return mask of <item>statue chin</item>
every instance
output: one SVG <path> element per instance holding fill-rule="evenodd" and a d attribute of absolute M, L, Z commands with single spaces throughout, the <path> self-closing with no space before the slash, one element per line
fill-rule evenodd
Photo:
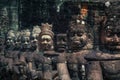
<path fill-rule="evenodd" d="M 80 48 L 80 49 L 86 45 L 86 42 L 81 42 L 83 43 L 73 43 L 71 46 L 74 48 Z"/>

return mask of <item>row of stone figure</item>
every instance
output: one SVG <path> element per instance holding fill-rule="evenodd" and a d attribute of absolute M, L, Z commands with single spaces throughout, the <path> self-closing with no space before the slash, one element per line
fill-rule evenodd
<path fill-rule="evenodd" d="M 120 25 L 119 27 L 120 20 L 114 16 L 109 19 L 107 19 L 103 20 L 102 24 L 103 25 L 99 27 L 100 34 L 99 32 L 100 45 L 98 45 L 100 49 L 96 50 L 92 49 L 93 44 L 91 40 L 88 35 L 88 30 L 85 24 L 79 23 L 78 20 L 72 20 L 69 25 L 69 29 L 68 29 L 66 34 L 56 34 L 55 40 L 54 38 L 54 34 L 52 31 L 52 26 L 47 23 L 41 25 L 41 29 L 39 35 L 34 37 L 35 38 L 26 37 L 26 33 L 28 36 L 28 32 L 30 35 L 30 32 L 25 31 L 24 35 L 19 39 L 15 36 L 14 35 L 12 31 L 8 32 L 7 37 L 5 41 L 5 45 L 2 45 L 0 48 L 1 49 L 0 64 L 1 69 L 0 76 L 2 80 L 120 80 L 120 69 L 119 65 L 120 61 Z M 16 38 L 19 40 L 15 41 L 13 40 L 17 40 L 14 38 Z M 33 41 L 31 40 L 29 39 L 33 39 Z"/>
<path fill-rule="evenodd" d="M 77 62 L 75 60 L 77 56 L 75 55 L 73 58 L 73 54 L 67 54 L 68 47 L 67 44 L 67 34 L 57 34 L 55 38 L 55 42 L 54 40 L 53 42 L 54 34 L 52 31 L 52 26 L 47 23 L 43 24 L 42 24 L 40 28 L 37 26 L 35 27 L 31 33 L 30 32 L 29 30 L 24 30 L 19 33 L 20 32 L 16 32 L 16 33 L 12 30 L 8 31 L 5 42 L 5 48 L 3 47 L 1 47 L 1 71 L 1 79 L 6 80 L 17 80 L 21 79 L 32 80 L 36 79 L 43 80 L 58 80 L 56 79 L 65 80 L 71 80 L 69 79 L 75 80 L 83 77 L 84 79 L 85 77 L 85 69 L 84 65 L 80 72 L 79 71 L 76 67 Z M 87 42 L 87 37 L 85 33 L 86 27 L 85 28 L 84 24 L 78 23 L 78 19 L 77 21 L 77 23 L 75 19 L 75 23 L 74 21 L 70 22 L 70 25 L 71 27 L 68 31 L 70 38 L 72 37 L 71 42 L 69 49 L 70 50 L 69 53 L 71 53 L 79 51 L 79 50 L 84 49 L 88 49 L 90 42 L 88 45 Z M 81 56 L 83 56 L 86 54 L 82 54 L 78 57 L 81 57 L 80 59 L 84 60 L 82 64 L 83 64 L 85 60 Z M 77 72 L 82 73 L 81 76 L 82 77 L 79 77 Z M 70 76 L 68 70 L 68 69 L 70 69 Z M 76 32 L 73 32 L 71 29 L 72 29 Z M 88 51 L 90 50 L 85 50 L 85 52 Z M 75 76 L 72 74 L 75 73 Z M 67 63 L 69 64 L 67 67 Z M 76 38 L 77 36 L 77 39 L 74 39 Z M 83 51 L 83 53 L 84 53 L 84 50 Z M 75 65 L 75 70 L 74 68 Z M 75 38 L 74 37 L 75 34 Z M 70 77 L 71 75 L 71 79 Z"/>
<path fill-rule="evenodd" d="M 40 27 L 41 28 L 37 27 L 31 32 L 27 30 L 25 30 L 21 31 L 19 36 L 19 32 L 15 33 L 11 30 L 10 30 L 6 36 L 5 43 L 5 45 L 3 41 L 5 41 L 1 39 L 0 54 L 0 76 L 1 80 L 120 80 L 120 66 L 119 68 L 120 62 L 120 21 L 119 14 L 117 14 L 113 12 L 114 13 L 104 17 L 99 23 L 98 31 L 95 31 L 100 33 L 97 35 L 99 39 L 99 44 L 97 45 L 99 49 L 96 50 L 92 48 L 94 45 L 89 34 L 89 30 L 86 22 L 85 21 L 78 18 L 78 15 L 75 15 L 73 20 L 72 18 L 70 22 L 69 23 L 68 28 L 66 32 L 66 34 L 55 34 L 52 30 L 52 26 L 47 23 L 43 24 L 42 23 Z"/>

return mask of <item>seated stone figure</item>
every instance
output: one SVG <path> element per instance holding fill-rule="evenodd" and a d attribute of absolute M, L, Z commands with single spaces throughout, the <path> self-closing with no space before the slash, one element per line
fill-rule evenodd
<path fill-rule="evenodd" d="M 90 52 L 92 48 L 92 42 L 90 38 L 88 36 L 89 33 L 87 31 L 87 24 L 84 24 L 77 20 L 74 20 L 70 22 L 69 27 L 67 34 L 68 38 L 68 48 L 69 54 L 67 59 L 68 67 L 71 79 L 74 80 L 85 80 L 86 75 L 85 77 L 86 67 L 85 67 L 86 65 L 86 59 L 85 61 L 84 56 Z"/>
<path fill-rule="evenodd" d="M 36 50 L 38 46 L 37 47 L 38 42 L 37 44 L 38 40 L 37 41 L 36 36 L 32 36 L 31 40 L 30 38 L 30 34 L 31 34 L 29 30 L 24 30 L 26 31 L 23 31 L 21 38 L 21 47 L 20 51 L 21 51 L 19 54 L 19 58 L 18 63 L 19 73 L 21 73 L 23 74 L 18 76 L 21 76 L 18 78 L 23 78 L 27 80 L 37 80 L 35 79 L 39 80 L 43 80 L 41 79 L 42 77 L 42 66 L 44 59 L 42 55 Z"/>
<path fill-rule="evenodd" d="M 31 50 L 34 51 L 38 51 L 39 53 L 38 46 L 38 37 L 41 31 L 40 26 L 36 25 L 37 26 L 33 26 L 33 30 L 32 30 L 30 38 L 31 42 Z"/>
<path fill-rule="evenodd" d="M 6 77 L 9 80 L 12 79 L 12 67 L 13 67 L 13 50 L 14 50 L 14 38 L 15 38 L 15 35 L 13 30 L 9 30 L 6 36 L 6 41 L 5 41 L 5 50 L 4 50 L 4 54 L 5 54 L 5 62 L 3 62 L 7 64 L 7 66 L 6 66 L 6 74 L 10 74 L 10 75 L 8 75 Z M 10 74 L 11 73 L 11 74 Z"/>
<path fill-rule="evenodd" d="M 109 17 L 105 23 L 105 25 L 104 23 L 102 27 L 101 25 L 99 38 L 100 40 L 100 51 L 94 51 L 90 53 L 90 54 L 85 57 L 89 62 L 88 66 L 88 70 L 87 75 L 88 80 L 120 80 L 120 66 L 119 68 L 120 62 L 120 53 L 119 55 L 120 51 L 120 18 L 116 17 L 115 14 L 113 15 L 107 17 Z"/>
<path fill-rule="evenodd" d="M 57 34 L 55 38 L 55 49 L 56 53 L 58 53 L 59 54 L 57 58 L 57 64 L 56 62 L 57 66 L 58 76 L 60 80 L 71 80 L 70 77 L 67 66 L 67 57 L 66 59 L 67 55 L 67 48 L 68 50 L 67 46 L 68 48 L 67 43 L 67 34 L 59 33 L 61 34 Z"/>
<path fill-rule="evenodd" d="M 27 67 L 25 65 L 27 64 L 22 64 L 24 63 L 20 62 L 20 58 L 19 60 L 20 56 L 21 51 L 22 53 L 21 49 L 22 51 L 21 47 L 23 47 L 20 45 L 24 43 L 21 43 L 21 38 L 22 34 L 21 36 L 21 31 L 17 31 L 16 33 L 15 31 L 14 44 L 14 48 L 12 52 L 13 56 L 12 55 L 13 59 L 12 70 L 13 74 L 12 79 L 16 80 L 20 80 L 21 79 L 25 80 L 26 76 L 25 77 L 26 73 L 24 71 L 26 70 L 23 68 Z"/>
<path fill-rule="evenodd" d="M 53 45 L 54 41 L 53 43 L 54 35 L 54 33 L 52 31 L 52 25 L 51 25 L 47 23 L 42 23 L 41 26 L 41 32 L 39 36 L 39 40 L 38 38 L 39 42 L 39 48 L 41 55 L 42 53 L 45 59 L 45 61 L 43 65 L 43 79 L 48 80 L 52 80 L 54 75 L 58 72 L 57 71 L 54 67 L 57 65 L 52 63 L 55 63 L 56 59 L 56 57 L 59 55 L 55 53 L 57 52 L 54 51 L 54 43 Z"/>
<path fill-rule="evenodd" d="M 42 54 L 41 53 L 38 48 L 40 45 L 38 43 L 38 39 L 40 32 L 39 31 L 41 30 L 39 30 L 35 32 L 34 33 L 35 29 L 39 29 L 39 28 L 37 25 L 33 30 L 30 37 L 30 50 L 29 51 L 31 52 L 27 53 L 26 58 L 28 66 L 28 72 L 27 70 L 28 74 L 28 77 L 27 75 L 28 79 L 37 80 L 35 79 L 40 80 L 44 79 L 43 78 L 43 73 L 42 72 L 43 68 L 44 58 Z"/>
<path fill-rule="evenodd" d="M 22 33 L 21 36 L 21 46 L 19 56 L 20 61 L 22 62 L 26 62 L 24 58 L 25 56 L 26 58 L 25 54 L 26 56 L 30 51 L 30 31 L 28 29 L 21 32 Z"/>

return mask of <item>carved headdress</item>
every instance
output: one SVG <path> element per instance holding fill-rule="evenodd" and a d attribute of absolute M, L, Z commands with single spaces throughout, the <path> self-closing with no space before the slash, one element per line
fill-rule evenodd
<path fill-rule="evenodd" d="M 112 2 L 109 1 L 105 2 L 106 9 L 105 7 L 106 11 L 105 11 L 107 16 L 111 17 L 112 16 L 119 16 L 120 18 L 120 1 L 116 1 Z"/>
<path fill-rule="evenodd" d="M 72 21 L 70 21 L 69 26 L 69 30 L 70 32 L 73 31 L 77 31 L 75 30 L 79 31 L 77 30 L 82 30 L 86 32 L 86 27 L 88 27 L 84 24 L 83 24 L 80 22 L 76 20 Z"/>
<path fill-rule="evenodd" d="M 39 36 L 40 37 L 43 35 L 50 35 L 53 39 L 54 33 L 52 31 L 52 25 L 51 25 L 47 23 L 44 24 L 43 22 L 41 25 L 41 32 Z"/>

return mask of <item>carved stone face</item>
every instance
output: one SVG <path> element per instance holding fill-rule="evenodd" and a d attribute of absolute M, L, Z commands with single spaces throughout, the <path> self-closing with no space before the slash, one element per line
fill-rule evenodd
<path fill-rule="evenodd" d="M 20 48 L 21 43 L 20 40 L 21 39 L 15 38 L 14 40 L 15 48 Z"/>
<path fill-rule="evenodd" d="M 108 25 L 105 30 L 102 31 L 101 40 L 102 44 L 104 45 L 106 49 L 113 51 L 115 50 L 119 50 L 120 52 L 120 26 L 119 25 L 117 26 Z"/>
<path fill-rule="evenodd" d="M 87 36 L 85 31 L 84 28 L 79 28 L 81 27 L 71 30 L 71 32 L 67 34 L 69 34 L 69 38 L 70 42 L 69 40 L 70 45 L 68 46 L 71 46 L 71 49 L 78 50 L 82 48 L 86 45 L 87 40 Z"/>
<path fill-rule="evenodd" d="M 35 34 L 31 36 L 31 48 L 33 49 L 37 49 L 38 42 L 37 37 L 37 35 Z"/>
<path fill-rule="evenodd" d="M 9 47 L 14 47 L 14 38 L 10 37 L 7 37 L 6 42 L 6 46 Z"/>
<path fill-rule="evenodd" d="M 29 49 L 30 47 L 30 38 L 28 37 L 23 37 L 21 41 L 22 43 L 22 48 L 25 49 Z"/>
<path fill-rule="evenodd" d="M 46 34 L 41 36 L 40 45 L 43 50 L 51 50 L 53 47 L 53 41 L 51 36 Z"/>
<path fill-rule="evenodd" d="M 56 37 L 56 45 L 57 51 L 65 51 L 66 50 L 67 42 L 67 35 L 65 34 L 58 34 Z"/>
<path fill-rule="evenodd" d="M 13 46 L 14 45 L 14 41 L 15 35 L 13 30 L 10 30 L 7 35 L 6 44 L 8 46 Z"/>
<path fill-rule="evenodd" d="M 15 46 L 16 49 L 20 49 L 21 45 L 21 41 L 20 32 L 18 30 L 15 34 L 14 42 Z"/>

